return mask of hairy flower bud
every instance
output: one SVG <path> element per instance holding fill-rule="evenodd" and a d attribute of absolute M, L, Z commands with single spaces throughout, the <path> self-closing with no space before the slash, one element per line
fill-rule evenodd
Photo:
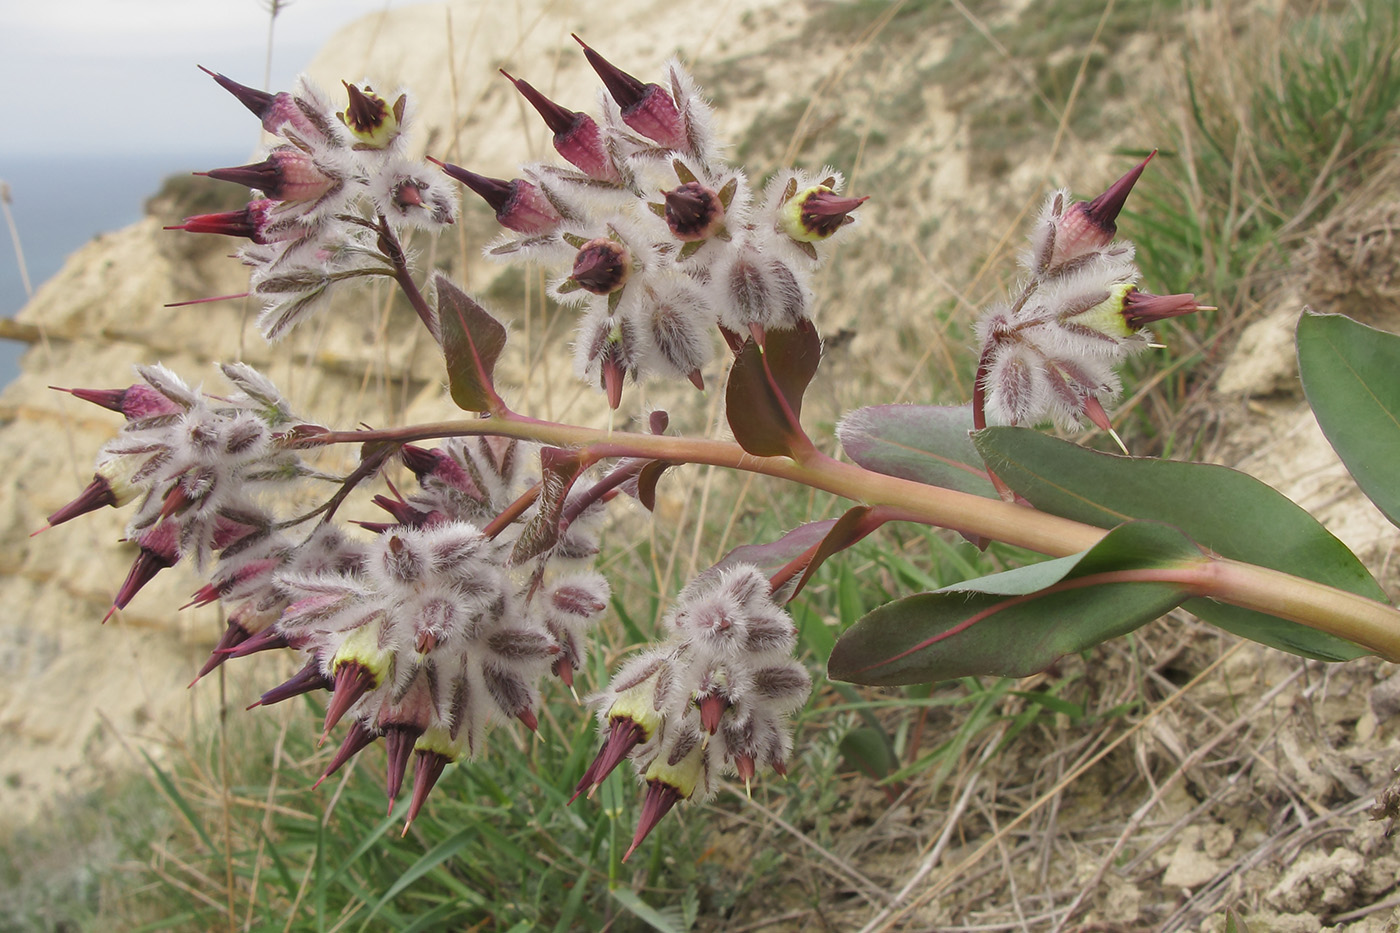
<path fill-rule="evenodd" d="M 690 181 L 664 193 L 665 203 L 664 217 L 674 236 L 684 242 L 701 241 L 712 235 L 722 226 L 725 212 L 717 193 L 697 181 Z"/>
<path fill-rule="evenodd" d="M 216 169 L 200 174 L 220 180 L 228 181 L 261 191 L 271 200 L 295 202 L 317 201 L 338 186 L 338 180 L 324 173 L 309 155 L 294 147 L 281 147 L 272 151 L 263 162 L 237 167 Z"/>
<path fill-rule="evenodd" d="M 441 726 L 432 726 L 414 743 L 414 778 L 410 804 L 403 832 L 406 834 L 409 827 L 417 817 L 428 795 L 448 765 L 461 759 L 465 749 Z"/>
<path fill-rule="evenodd" d="M 134 500 L 141 491 L 140 487 L 130 482 L 131 470 L 130 457 L 110 459 L 98 465 L 91 482 L 74 500 L 48 516 L 46 528 L 58 525 L 106 506 L 120 507 Z"/>
<path fill-rule="evenodd" d="M 675 760 L 658 755 L 645 772 L 646 792 L 634 837 L 622 860 L 626 861 L 666 814 L 680 801 L 690 798 L 706 775 L 707 761 L 703 745 L 695 742 L 684 754 Z"/>
<path fill-rule="evenodd" d="M 138 383 L 123 389 L 104 390 L 52 388 L 124 415 L 128 422 L 155 416 L 177 414 L 181 407 L 150 386 Z"/>
<path fill-rule="evenodd" d="M 320 95 L 302 81 L 297 94 L 282 92 L 274 94 L 248 87 L 201 66 L 197 66 L 222 87 L 230 92 L 251 112 L 258 117 L 265 131 L 277 135 L 294 135 L 308 144 L 327 144 L 336 142 L 333 129 L 329 122 L 327 110 L 319 99 Z"/>
<path fill-rule="evenodd" d="M 603 746 L 576 786 L 571 802 L 585 792 L 591 793 L 609 774 L 639 746 L 650 741 L 662 724 L 662 717 L 655 707 L 656 671 L 646 679 L 621 691 L 605 711 L 606 732 Z"/>
<path fill-rule="evenodd" d="M 1198 305 L 1193 294 L 1156 295 L 1134 288 L 1124 295 L 1122 314 L 1128 328 L 1135 330 L 1148 326 L 1159 321 L 1189 314 L 1204 310 L 1215 310 L 1211 307 Z"/>
<path fill-rule="evenodd" d="M 257 706 L 268 706 L 314 691 L 332 688 L 333 683 L 323 672 L 319 660 L 312 658 L 300 671 L 285 682 L 261 694 L 260 698 L 247 708 L 251 709 Z"/>
<path fill-rule="evenodd" d="M 369 180 L 369 192 L 377 211 L 393 222 L 418 229 L 434 230 L 454 222 L 457 205 L 455 190 L 436 173 L 430 173 L 426 164 L 392 159 Z"/>
<path fill-rule="evenodd" d="M 753 248 L 739 250 L 728 267 L 722 271 L 722 283 L 726 288 L 725 301 L 721 306 L 721 323 L 734 332 L 747 333 L 752 325 L 767 329 L 789 329 L 808 317 L 808 292 L 792 266 L 780 258 L 770 257 Z"/>
<path fill-rule="evenodd" d="M 137 540 L 140 550 L 126 578 L 114 598 L 112 608 L 104 618 L 104 622 L 115 612 L 126 607 L 134 596 L 161 571 L 176 564 L 180 557 L 178 524 L 172 522 L 161 522 L 141 534 Z"/>
<path fill-rule="evenodd" d="M 620 108 L 623 122 L 639 133 L 669 149 L 688 152 L 692 149 L 685 122 L 670 95 L 658 84 L 646 84 L 613 66 L 575 34 L 574 39 L 583 47 L 587 60 L 602 80 L 609 93 Z"/>
<path fill-rule="evenodd" d="M 795 241 L 806 243 L 813 243 L 830 237 L 844 225 L 855 222 L 850 213 L 866 201 L 869 197 L 851 198 L 838 196 L 827 185 L 816 185 L 796 193 L 784 203 L 778 217 L 778 225 L 782 232 Z"/>
<path fill-rule="evenodd" d="M 367 83 L 362 89 L 356 85 L 342 81 L 350 100 L 347 110 L 336 113 L 336 117 L 346 126 L 355 139 L 354 148 L 381 150 L 392 144 L 400 134 L 407 100 L 406 95 L 400 95 L 391 107 Z"/>
<path fill-rule="evenodd" d="M 631 255 L 626 246 L 610 238 L 600 237 L 588 241 L 579 248 L 575 258 L 570 278 L 585 290 L 597 295 L 607 295 L 624 287 L 631 273 Z"/>
<path fill-rule="evenodd" d="M 256 199 L 240 210 L 187 217 L 180 225 L 164 226 L 164 230 L 183 230 L 194 233 L 209 233 L 246 238 L 261 245 L 293 239 L 307 234 L 311 229 L 297 217 L 277 217 L 272 211 L 277 203 L 270 199 Z"/>
<path fill-rule="evenodd" d="M 465 185 L 482 198 L 495 212 L 497 221 L 509 229 L 528 234 L 546 233 L 555 230 L 563 218 L 537 186 L 523 179 L 508 181 L 480 175 L 458 166 L 429 159 L 439 165 L 447 175 Z"/>
<path fill-rule="evenodd" d="M 615 184 L 621 182 L 621 177 L 607 149 L 597 122 L 584 113 L 569 110 L 551 101 L 527 82 L 513 77 L 502 69 L 502 73 L 542 116 L 553 134 L 553 146 L 561 156 L 592 178 Z"/>
<path fill-rule="evenodd" d="M 1117 231 L 1116 220 L 1135 184 L 1155 154 L 1154 150 L 1144 160 L 1116 181 L 1105 191 L 1091 201 L 1066 204 L 1068 193 L 1061 191 L 1052 196 L 1044 213 L 1034 229 L 1030 262 L 1033 273 L 1047 274 L 1105 248 L 1111 243 Z"/>

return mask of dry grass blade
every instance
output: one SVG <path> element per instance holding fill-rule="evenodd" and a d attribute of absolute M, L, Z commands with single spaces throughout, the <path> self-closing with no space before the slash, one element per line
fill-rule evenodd
<path fill-rule="evenodd" d="M 746 807 L 755 810 L 767 820 L 819 855 L 823 862 L 833 867 L 840 876 L 854 883 L 863 897 L 872 904 L 884 903 L 888 898 L 884 888 L 830 849 L 824 846 L 768 808 L 759 803 L 750 796 L 742 793 L 737 786 L 726 784 L 725 788 L 742 801 Z"/>
<path fill-rule="evenodd" d="M 1005 835 L 1028 819 L 1042 807 L 1115 749 L 1145 727 L 1157 716 L 1166 711 L 1223 665 L 1244 643 L 1238 643 L 1217 658 L 1186 684 L 1151 710 L 1139 721 L 1074 769 L 1054 786 L 1039 797 L 1018 816 L 982 844 L 961 862 L 946 873 L 944 878 L 887 918 L 879 925 L 869 927 L 867 933 L 882 933 L 913 910 L 933 900 L 962 879 L 966 872 L 996 847 Z"/>
<path fill-rule="evenodd" d="M 997 746 L 998 742 L 988 742 L 975 770 L 967 778 L 962 793 L 945 818 L 942 829 L 932 846 L 924 855 L 918 867 L 888 904 L 861 929 L 860 933 L 874 933 L 882 923 L 891 917 L 896 909 L 909 895 L 937 866 L 949 842 L 979 783 L 981 769 Z"/>
<path fill-rule="evenodd" d="M 1203 761 L 1208 754 L 1248 724 L 1280 694 L 1302 676 L 1304 668 L 1300 665 L 1292 676 L 1282 681 L 1264 694 L 1245 712 L 1223 727 L 1211 738 L 1196 746 L 1174 771 L 1134 813 L 1120 835 L 1091 878 L 1080 890 L 1055 928 L 1057 932 L 1075 915 L 1091 892 L 1096 889 L 1126 843 L 1137 831 L 1150 812 L 1158 805 L 1167 792 L 1181 780 L 1193 763 Z"/>

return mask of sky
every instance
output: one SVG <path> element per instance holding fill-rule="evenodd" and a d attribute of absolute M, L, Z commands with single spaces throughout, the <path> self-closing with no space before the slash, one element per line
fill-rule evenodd
<path fill-rule="evenodd" d="M 135 154 L 226 151 L 252 147 L 257 138 L 256 126 L 233 118 L 238 104 L 195 68 L 198 63 L 255 87 L 262 87 L 269 17 L 265 0 L 0 0 L 0 85 L 6 116 L 0 131 L 0 160 L 7 156 Z M 404 4 L 404 0 L 290 0 L 276 19 L 271 90 L 283 89 L 338 28 L 365 14 Z"/>
<path fill-rule="evenodd" d="M 9 186 L 11 215 L 20 233 L 26 269 L 35 288 L 59 269 L 65 257 L 92 236 L 139 220 L 144 201 L 168 174 L 240 163 L 260 143 L 258 121 L 195 66 L 202 64 L 250 86 L 284 90 L 339 28 L 366 14 L 408 4 L 406 0 L 290 0 L 275 21 L 271 81 L 264 83 L 269 18 L 266 0 L 0 0 L 0 181 Z M 0 316 L 14 315 L 28 296 L 8 225 L 0 224 Z M 0 387 L 14 379 L 24 344 L 0 341 Z"/>

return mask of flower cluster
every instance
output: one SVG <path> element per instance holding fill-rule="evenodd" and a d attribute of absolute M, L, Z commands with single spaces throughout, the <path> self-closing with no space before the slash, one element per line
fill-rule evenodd
<path fill-rule="evenodd" d="M 604 738 L 604 746 L 577 785 L 574 798 L 595 788 L 622 760 L 629 758 L 646 785 L 646 797 L 629 855 L 678 800 L 710 797 L 722 772 L 736 773 L 748 785 L 759 768 L 784 774 L 792 740 L 788 716 L 804 704 L 812 688 L 809 674 L 792 656 L 797 634 L 790 616 L 774 602 L 769 581 L 755 566 L 741 564 L 703 574 L 680 592 L 676 605 L 665 619 L 668 640 L 639 653 L 619 670 L 605 690 L 592 698 Z"/>
<path fill-rule="evenodd" d="M 223 603 L 228 627 L 196 680 L 230 659 L 281 648 L 298 651 L 303 665 L 292 678 L 264 693 L 254 705 L 267 705 L 318 690 L 330 691 L 324 727 L 327 734 L 344 718 L 352 723 L 325 776 L 382 737 L 388 753 L 388 796 L 396 798 L 416 752 L 410 823 L 447 764 L 481 751 L 490 725 L 514 719 L 536 729 L 541 677 L 551 672 L 570 686 L 586 652 L 586 632 L 608 606 L 609 584 L 586 566 L 596 552 L 601 503 L 582 489 L 563 503 L 569 520 L 547 548 L 517 548 L 538 509 L 530 469 L 539 460 L 527 445 L 497 438 L 453 439 L 432 450 L 407 445 L 399 452 L 421 488 L 409 497 L 375 497 L 392 522 L 359 522 L 373 537 L 352 538 L 327 519 L 299 538 L 292 532 L 299 520 L 278 522 L 263 500 L 273 488 L 303 477 L 330 479 L 304 467 L 287 447 L 325 430 L 295 417 L 272 383 L 243 363 L 221 367 L 238 391 L 222 399 L 203 395 L 160 366 L 139 368 L 144 381 L 122 390 L 67 390 L 127 416 L 125 428 L 102 449 L 93 481 L 76 500 L 48 517 L 53 526 L 100 507 L 138 503 L 127 533 L 142 549 L 111 610 L 123 608 L 156 573 L 190 554 L 211 576 L 189 604 Z M 514 503 L 526 503 L 510 522 L 487 526 Z M 387 456 L 366 461 L 377 472 Z"/>
<path fill-rule="evenodd" d="M 368 87 L 345 83 L 349 104 L 336 113 L 326 96 L 303 78 L 292 91 L 274 94 L 244 86 L 222 75 L 207 72 L 259 118 L 265 131 L 279 138 L 261 161 L 249 165 L 217 169 L 201 174 L 246 186 L 262 194 L 241 210 L 190 217 L 170 229 L 240 236 L 252 241 L 237 254 L 252 270 L 250 292 L 264 304 L 258 327 L 266 338 L 275 340 L 326 302 L 342 283 L 367 277 L 397 275 L 406 264 L 396 233 L 405 228 L 438 229 L 454 221 L 457 205 L 455 192 L 430 165 L 405 155 L 405 131 L 411 119 L 407 95 L 399 94 L 391 104 Z"/>
<path fill-rule="evenodd" d="M 517 561 L 513 549 L 537 504 L 522 513 L 521 520 L 489 532 L 480 524 L 528 494 L 530 454 L 514 441 L 475 438 L 453 440 L 431 450 L 406 445 L 402 461 L 419 477 L 420 491 L 406 498 L 375 497 L 394 521 L 357 523 L 376 535 L 367 543 L 352 541 L 322 523 L 304 544 L 289 549 L 272 540 L 221 559 L 216 581 L 200 593 L 232 604 L 229 629 L 205 668 L 267 648 L 289 647 L 301 652 L 304 667 L 288 681 L 264 693 L 258 704 L 267 705 L 315 690 L 330 690 L 324 726 L 326 735 L 344 718 L 352 723 L 322 780 L 381 737 L 387 753 L 387 789 L 391 802 L 401 790 L 410 758 L 416 759 L 408 820 L 411 824 L 447 764 L 483 751 L 485 734 L 493 723 L 515 720 L 536 729 L 540 679 L 550 671 L 569 684 L 584 655 L 583 636 L 607 605 L 609 586 L 601 575 L 580 567 L 579 557 L 596 554 L 595 512 L 585 509 L 549 552 Z"/>
<path fill-rule="evenodd" d="M 1102 403 L 1116 397 L 1122 386 L 1115 369 L 1126 357 L 1149 346 L 1151 334 L 1144 328 L 1157 320 L 1201 310 L 1193 295 L 1155 296 L 1139 290 L 1134 245 L 1115 239 L 1116 219 L 1150 155 L 1091 202 L 1071 202 L 1066 191 L 1053 192 L 1035 224 L 1023 263 L 1030 277 L 1014 303 L 993 305 L 983 316 L 976 327 L 981 349 L 978 389 L 985 394 L 985 417 L 991 423 L 1034 424 L 1050 418 L 1063 427 L 1075 427 L 1086 417 L 1102 429 L 1112 431 Z"/>
<path fill-rule="evenodd" d="M 529 600 L 508 572 L 506 545 L 485 537 L 473 524 L 447 519 L 420 528 L 403 526 L 383 533 L 366 548 L 364 562 L 351 573 L 279 574 L 278 583 L 294 600 L 281 614 L 276 629 L 308 656 L 304 677 L 333 691 L 324 722 L 327 733 L 347 713 L 354 722 L 327 774 L 376 738 L 383 737 L 388 757 L 387 791 L 391 800 L 398 794 L 410 755 L 417 754 L 409 820 L 414 819 L 445 765 L 479 749 L 490 723 L 517 719 L 533 730 L 537 726 L 538 683 L 561 650 L 544 619 L 570 613 L 580 625 L 592 620 L 606 604 L 607 587 L 600 577 L 574 578 Z"/>
<path fill-rule="evenodd" d="M 582 311 L 574 344 L 578 375 L 602 386 L 613 409 L 619 405 L 625 377 L 685 378 L 703 389 L 703 368 L 712 359 L 716 326 L 735 350 L 751 335 L 760 343 L 767 329 L 789 329 L 813 314 L 809 281 L 832 237 L 854 220 L 852 212 L 866 199 L 842 197 L 839 172 L 779 171 L 763 192 L 756 194 L 744 173 L 722 161 L 708 106 L 678 62 L 667 64 L 665 85 L 645 83 L 613 66 L 585 44 L 584 55 L 605 84 L 597 119 L 551 101 L 524 80 L 505 74 L 552 129 L 554 148 L 573 168 L 544 164 L 527 165 L 516 180 L 493 179 L 450 164 L 443 169 L 484 199 L 508 232 L 485 251 L 493 258 L 535 260 L 554 270 L 553 297 Z"/>
<path fill-rule="evenodd" d="M 127 538 L 137 542 L 141 552 L 114 600 L 112 612 L 124 607 L 156 573 L 188 555 L 203 569 L 214 552 L 246 546 L 269 535 L 274 520 L 258 501 L 260 491 L 293 481 L 305 472 L 297 457 L 276 442 L 280 435 L 309 427 L 294 415 L 273 384 L 246 364 L 224 364 L 220 370 L 239 390 L 231 396 L 215 400 L 193 389 L 163 366 L 141 366 L 136 369 L 144 381 L 120 390 L 67 389 L 76 396 L 123 414 L 127 420 L 120 433 L 100 450 L 93 480 L 75 500 L 47 517 L 51 527 L 101 507 L 139 503 L 127 526 Z"/>

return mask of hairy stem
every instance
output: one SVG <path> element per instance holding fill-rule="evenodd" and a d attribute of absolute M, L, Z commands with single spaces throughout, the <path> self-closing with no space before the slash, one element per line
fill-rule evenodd
<path fill-rule="evenodd" d="M 428 303 L 415 282 L 409 270 L 406 256 L 402 246 L 383 215 L 378 216 L 379 248 L 393 267 L 393 276 L 409 302 L 436 342 L 441 343 L 440 326 Z"/>
<path fill-rule="evenodd" d="M 1108 531 L 1023 506 L 880 474 L 820 453 L 799 463 L 786 457 L 754 457 L 732 442 L 606 431 L 511 416 L 425 424 L 389 429 L 322 433 L 295 441 L 297 446 L 384 441 L 400 443 L 454 436 L 494 435 L 584 450 L 589 458 L 646 458 L 717 466 L 777 477 L 869 505 L 896 508 L 903 518 L 1009 544 L 1055 557 L 1078 553 L 1093 547 Z M 1189 585 L 1199 595 L 1284 618 L 1358 644 L 1388 660 L 1400 661 L 1400 612 L 1387 605 L 1316 582 L 1250 564 L 1214 558 L 1189 572 Z"/>

